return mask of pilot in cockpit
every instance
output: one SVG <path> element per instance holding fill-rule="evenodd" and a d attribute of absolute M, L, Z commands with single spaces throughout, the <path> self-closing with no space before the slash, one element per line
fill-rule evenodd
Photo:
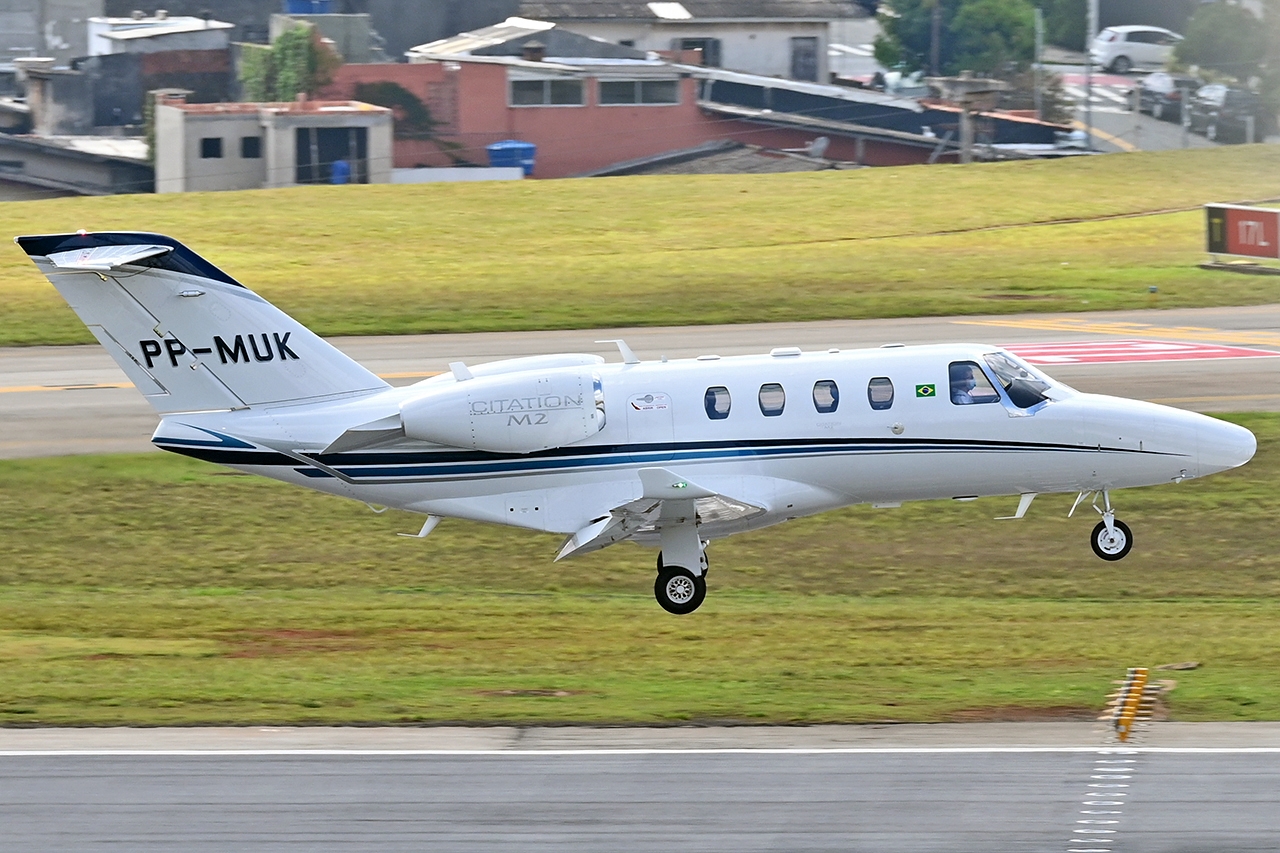
<path fill-rule="evenodd" d="M 958 362 L 951 364 L 949 368 L 950 384 L 950 397 L 953 404 L 965 405 L 974 403 L 972 392 L 976 385 L 971 364 Z"/>

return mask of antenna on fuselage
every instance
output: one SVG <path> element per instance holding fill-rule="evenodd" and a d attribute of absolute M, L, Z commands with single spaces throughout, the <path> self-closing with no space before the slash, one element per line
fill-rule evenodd
<path fill-rule="evenodd" d="M 638 364 L 642 362 L 626 343 L 623 339 L 613 339 L 609 340 L 604 340 L 594 341 L 598 344 L 612 343 L 617 346 L 623 359 L 623 364 Z"/>

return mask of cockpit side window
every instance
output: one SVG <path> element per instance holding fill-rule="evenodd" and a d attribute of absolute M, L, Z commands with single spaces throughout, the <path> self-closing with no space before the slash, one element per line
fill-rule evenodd
<path fill-rule="evenodd" d="M 985 354 L 984 359 L 1004 389 L 1011 402 L 1019 408 L 1029 408 L 1048 399 L 1044 392 L 1049 388 L 1049 383 L 1026 367 L 1003 353 Z"/>
<path fill-rule="evenodd" d="M 728 389 L 723 386 L 714 386 L 707 389 L 704 396 L 704 405 L 708 418 L 715 420 L 728 418 L 731 406 L 731 399 Z"/>
<path fill-rule="evenodd" d="M 952 362 L 949 366 L 950 397 L 952 404 L 961 405 L 999 402 L 999 395 L 976 362 L 967 361 L 965 362 Z"/>

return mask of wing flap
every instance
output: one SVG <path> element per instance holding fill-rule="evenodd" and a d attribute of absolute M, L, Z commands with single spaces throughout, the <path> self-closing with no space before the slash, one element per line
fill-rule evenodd
<path fill-rule="evenodd" d="M 717 525 L 756 517 L 766 512 L 765 508 L 752 503 L 723 495 L 698 485 L 666 469 L 646 468 L 639 471 L 644 496 L 610 510 L 608 515 L 599 517 L 566 539 L 555 560 L 593 552 L 625 540 L 656 533 L 662 529 L 662 504 L 672 501 L 692 501 L 700 525 Z"/>

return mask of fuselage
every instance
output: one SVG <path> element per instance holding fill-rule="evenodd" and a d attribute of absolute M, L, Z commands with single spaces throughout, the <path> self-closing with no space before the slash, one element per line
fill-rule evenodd
<path fill-rule="evenodd" d="M 307 404 L 165 416 L 153 439 L 158 446 L 335 494 L 423 513 L 569 533 L 642 494 L 638 469 L 657 466 L 674 471 L 705 488 L 765 508 L 753 517 L 702 525 L 707 539 L 852 504 L 1102 490 L 1176 482 L 1243 465 L 1257 449 L 1253 435 L 1245 429 L 1207 416 L 1138 401 L 1081 393 L 1052 380 L 994 346 L 958 344 L 801 353 L 789 348 L 760 355 L 619 364 L 588 356 L 554 356 L 472 368 L 477 376 L 510 376 L 511 393 L 487 393 L 470 401 L 471 411 L 503 418 L 522 436 L 530 431 L 541 407 L 560 398 L 523 391 L 549 370 L 580 370 L 595 383 L 602 426 L 586 439 L 528 453 L 465 449 L 406 439 L 344 452 L 321 452 L 352 426 L 396 418 L 411 406 L 431 412 L 431 401 L 461 381 L 449 373 L 406 387 Z M 957 367 L 968 365 L 982 388 L 956 390 Z"/>

